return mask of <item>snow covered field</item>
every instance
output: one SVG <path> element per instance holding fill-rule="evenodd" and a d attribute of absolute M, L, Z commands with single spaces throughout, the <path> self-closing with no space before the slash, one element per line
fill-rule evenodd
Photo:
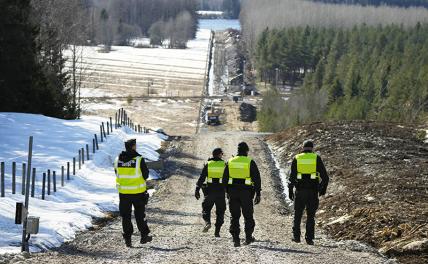
<path fill-rule="evenodd" d="M 76 232 L 89 228 L 93 217 L 102 217 L 106 211 L 117 211 L 118 197 L 115 187 L 115 177 L 113 169 L 113 160 L 123 148 L 123 142 L 128 138 L 136 138 L 138 150 L 147 160 L 158 160 L 159 155 L 156 151 L 166 137 L 157 133 L 147 134 L 136 134 L 128 129 L 114 130 L 105 143 L 100 143 L 99 150 L 86 161 L 81 170 L 76 169 L 76 175 L 61 188 L 60 181 L 60 168 L 77 155 L 78 149 L 87 144 L 92 144 L 93 135 L 99 132 L 99 124 L 108 120 L 102 118 L 85 116 L 80 120 L 74 120 L 70 121 L 29 114 L 7 113 L 0 113 L 0 161 L 4 161 L 6 165 L 6 197 L 0 199 L 0 253 L 20 252 L 20 243 L 23 226 L 14 224 L 15 202 L 23 202 L 24 197 L 21 193 L 21 163 L 27 162 L 28 140 L 29 135 L 34 135 L 33 158 L 32 167 L 37 169 L 35 198 L 30 198 L 30 206 L 29 215 L 40 217 L 40 227 L 39 234 L 33 236 L 30 240 L 31 251 L 37 251 L 51 247 L 55 247 L 74 238 Z M 46 200 L 41 200 L 41 181 L 42 175 L 47 169 L 56 170 L 57 174 L 57 192 L 46 196 Z M 13 161 L 17 162 L 17 185 L 16 194 L 11 195 L 11 173 Z M 151 170 L 150 177 L 157 177 L 157 173 Z"/>
<path fill-rule="evenodd" d="M 83 63 L 80 67 L 83 69 L 82 96 L 101 97 L 107 94 L 111 96 L 138 96 L 147 95 L 149 88 L 152 95 L 183 95 L 190 96 L 195 94 L 198 95 L 202 92 L 203 82 L 210 35 L 210 29 L 202 29 L 197 32 L 197 39 L 189 41 L 187 49 L 145 48 L 137 48 L 125 46 L 113 46 L 111 52 L 107 53 L 99 52 L 100 47 L 82 47 L 83 51 Z M 70 56 L 70 51 L 66 51 L 65 55 Z M 68 67 L 71 62 L 67 62 Z"/>

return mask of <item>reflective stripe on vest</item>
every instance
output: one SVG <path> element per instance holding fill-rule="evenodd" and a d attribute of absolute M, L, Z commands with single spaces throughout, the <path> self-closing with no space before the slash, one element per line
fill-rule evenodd
<path fill-rule="evenodd" d="M 320 176 L 317 172 L 317 154 L 313 153 L 303 153 L 296 155 L 297 165 L 297 179 L 300 180 L 302 179 L 302 174 L 306 174 L 310 175 L 310 178 L 314 180 L 319 180 Z"/>
<path fill-rule="evenodd" d="M 250 174 L 250 166 L 252 159 L 246 156 L 237 156 L 232 158 L 228 161 L 229 179 L 228 184 L 233 184 L 233 180 L 236 179 L 240 179 L 245 180 L 245 185 L 253 185 Z"/>
<path fill-rule="evenodd" d="M 219 179 L 219 183 L 222 183 L 222 179 L 224 171 L 225 166 L 225 162 L 222 160 L 218 161 L 211 160 L 207 162 L 209 163 L 208 164 L 207 169 L 208 167 L 207 183 L 212 183 L 213 181 L 213 179 Z"/>
<path fill-rule="evenodd" d="M 141 171 L 140 165 L 142 157 L 138 156 L 127 162 L 120 161 L 117 157 L 115 161 L 116 177 L 117 175 L 116 181 L 118 192 L 124 194 L 133 194 L 142 193 L 146 191 L 147 187 Z"/>

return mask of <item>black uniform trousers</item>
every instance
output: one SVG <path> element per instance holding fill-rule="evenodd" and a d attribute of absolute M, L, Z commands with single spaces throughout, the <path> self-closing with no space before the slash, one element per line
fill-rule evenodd
<path fill-rule="evenodd" d="M 304 210 L 306 209 L 306 213 L 307 217 L 305 238 L 310 240 L 314 240 L 315 220 L 315 215 L 319 205 L 318 191 L 313 189 L 297 189 L 296 191 L 294 203 L 294 211 L 295 209 L 293 228 L 293 233 L 294 237 L 299 238 L 301 234 L 300 226 Z"/>
<path fill-rule="evenodd" d="M 241 211 L 244 218 L 246 236 L 250 237 L 254 231 L 255 226 L 255 222 L 253 216 L 254 211 L 253 206 L 254 191 L 250 189 L 239 188 L 235 188 L 231 187 L 233 188 L 229 188 L 229 208 L 231 216 L 230 232 L 234 239 L 239 237 L 240 231 L 240 227 L 239 220 L 241 215 Z"/>
<path fill-rule="evenodd" d="M 138 229 L 142 237 L 147 236 L 150 232 L 147 223 L 145 219 L 145 207 L 148 201 L 149 196 L 147 192 L 136 194 L 119 194 L 119 200 L 120 198 L 119 207 L 120 214 L 122 218 L 123 235 L 126 239 L 126 237 L 131 237 L 133 230 L 133 225 L 131 220 L 132 208 L 133 205 L 134 209 L 134 213 Z"/>
<path fill-rule="evenodd" d="M 224 216 L 226 208 L 225 193 L 224 189 L 222 187 L 221 189 L 213 188 L 208 187 L 205 192 L 205 196 L 203 201 L 202 204 L 202 216 L 205 222 L 210 223 L 211 223 L 211 211 L 215 204 L 216 210 L 216 221 L 215 226 L 219 228 L 223 225 L 224 221 Z"/>

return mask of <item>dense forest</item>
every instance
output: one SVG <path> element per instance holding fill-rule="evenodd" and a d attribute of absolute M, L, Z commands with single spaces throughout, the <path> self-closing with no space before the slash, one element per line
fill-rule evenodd
<path fill-rule="evenodd" d="M 376 26 L 380 24 L 395 24 L 402 25 L 406 27 L 415 25 L 419 22 L 428 22 L 428 10 L 422 7 L 416 8 L 405 8 L 385 6 L 376 7 L 372 6 L 338 5 L 334 4 L 317 3 L 309 1 L 295 0 L 244 0 L 242 6 L 240 18 L 244 36 L 250 50 L 254 51 L 257 39 L 266 27 L 273 29 L 291 28 L 301 26 L 315 26 L 330 27 L 351 28 L 355 25 L 361 24 L 372 25 Z"/>
<path fill-rule="evenodd" d="M 428 1 L 426 0 L 311 0 L 309 1 L 320 2 L 329 3 L 340 4 L 344 4 L 363 5 L 365 6 L 368 5 L 378 6 L 383 5 L 387 5 L 403 7 L 416 7 L 421 6 L 427 8 L 428 6 Z"/>
<path fill-rule="evenodd" d="M 328 119 L 363 119 L 408 122 L 416 122 L 426 117 L 428 109 L 428 10 L 422 7 L 416 8 L 406 8 L 383 6 L 376 7 L 372 6 L 341 5 L 292 0 L 246 0 L 242 6 L 241 19 L 244 37 L 248 43 L 250 58 L 256 69 L 258 80 L 273 84 L 280 83 L 296 88 L 289 99 L 284 100 L 274 86 L 265 96 L 258 117 L 261 129 L 265 131 L 277 131 L 287 127 L 309 122 Z"/>
<path fill-rule="evenodd" d="M 275 131 L 298 124 L 327 119 L 363 119 L 414 122 L 428 113 L 428 25 L 419 24 L 410 28 L 392 25 L 375 27 L 366 25 L 356 26 L 351 29 L 313 27 L 301 27 L 279 30 L 264 30 L 257 44 L 256 55 L 257 70 L 266 77 L 276 68 L 280 69 L 280 80 L 285 81 L 301 79 L 304 83 L 287 102 L 282 99 L 274 89 L 266 94 L 258 117 L 262 130 Z"/>
<path fill-rule="evenodd" d="M 76 105 L 72 102 L 72 91 L 66 87 L 68 80 L 67 73 L 64 72 L 64 60 L 61 55 L 62 48 L 59 40 L 63 35 L 46 25 L 48 21 L 44 22 L 43 31 L 37 22 L 43 22 L 34 16 L 30 0 L 8 0 L 0 2 L 0 89 L 3 100 L 0 106 L 0 111 L 9 111 L 39 113 L 52 116 L 73 118 L 78 116 Z"/>

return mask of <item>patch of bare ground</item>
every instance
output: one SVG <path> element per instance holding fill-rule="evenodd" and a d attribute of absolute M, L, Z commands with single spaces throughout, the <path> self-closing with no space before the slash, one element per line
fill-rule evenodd
<path fill-rule="evenodd" d="M 325 162 L 331 178 L 331 183 L 326 197 L 321 200 L 318 216 L 318 224 L 327 230 L 330 235 L 337 239 L 362 241 L 378 248 L 380 252 L 392 257 L 396 257 L 402 263 L 428 263 L 428 146 L 420 136 L 420 128 L 415 126 L 372 122 L 341 122 L 337 123 L 317 123 L 289 129 L 269 137 L 268 140 L 285 167 L 299 150 L 301 142 L 306 139 L 314 139 L 317 150 Z"/>

